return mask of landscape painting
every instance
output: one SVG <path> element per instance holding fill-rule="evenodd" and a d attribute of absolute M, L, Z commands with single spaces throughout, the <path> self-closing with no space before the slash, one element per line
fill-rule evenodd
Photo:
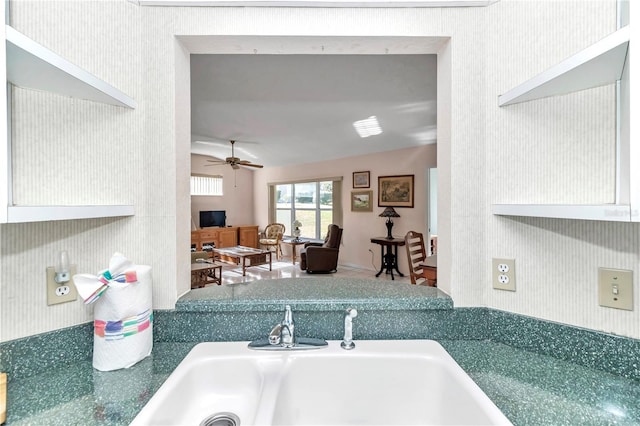
<path fill-rule="evenodd" d="M 414 175 L 399 175 L 397 176 L 382 176 L 378 177 L 378 206 L 383 207 L 414 207 Z"/>

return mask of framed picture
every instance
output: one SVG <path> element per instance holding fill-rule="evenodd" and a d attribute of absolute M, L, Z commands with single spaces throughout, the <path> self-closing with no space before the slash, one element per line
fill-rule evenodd
<path fill-rule="evenodd" d="M 378 177 L 378 206 L 383 207 L 405 207 L 414 208 L 414 175 L 399 175 L 397 176 L 382 176 Z"/>
<path fill-rule="evenodd" d="M 358 172 L 353 172 L 353 188 L 369 188 L 370 186 L 370 172 L 368 171 L 360 171 Z"/>
<path fill-rule="evenodd" d="M 372 205 L 373 191 L 369 190 L 367 191 L 351 191 L 351 211 L 356 212 L 372 212 Z"/>

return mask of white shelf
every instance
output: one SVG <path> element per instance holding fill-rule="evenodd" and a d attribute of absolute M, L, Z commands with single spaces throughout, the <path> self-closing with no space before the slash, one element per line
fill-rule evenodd
<path fill-rule="evenodd" d="M 117 89 L 50 50 L 27 37 L 10 26 L 6 24 L 6 80 L 19 87 L 35 89 L 56 93 L 67 96 L 135 109 L 137 105 L 136 101 Z"/>
<path fill-rule="evenodd" d="M 633 218 L 631 214 L 631 209 L 630 205 L 614 204 L 590 205 L 564 205 L 542 204 L 492 204 L 492 214 L 497 215 L 527 217 L 555 218 L 623 222 L 637 221 L 639 218 Z"/>
<path fill-rule="evenodd" d="M 498 103 L 500 107 L 547 97 L 569 93 L 614 83 L 623 77 L 630 47 L 630 26 L 625 26 L 596 43 L 498 97 Z M 640 218 L 637 207 L 626 202 L 626 198 L 619 199 L 616 193 L 617 204 L 586 205 L 526 204 L 492 204 L 491 209 L 493 214 L 507 216 L 553 218 L 617 222 L 639 222 Z M 619 185 L 633 193 L 633 183 L 624 168 L 616 170 L 616 175 L 621 172 Z M 618 143 L 617 149 L 626 152 L 625 146 L 629 146 L 629 138 L 623 137 Z M 621 167 L 618 163 L 617 168 Z"/>
<path fill-rule="evenodd" d="M 574 55 L 503 94 L 498 99 L 498 106 L 505 106 L 556 95 L 560 95 L 596 87 L 615 82 L 620 79 L 624 68 L 630 37 L 630 31 L 629 26 L 625 26 L 591 46 Z"/>
<path fill-rule="evenodd" d="M 119 90 L 79 67 L 9 26 L 5 24 L 6 54 L 6 81 L 20 87 L 51 92 L 66 96 L 134 109 L 137 105 L 136 101 Z M 133 205 L 96 205 L 74 206 L 13 206 L 6 192 L 2 198 L 8 205 L 0 216 L 0 223 L 19 223 L 99 218 L 132 216 L 136 213 Z M 11 161 L 8 157 L 5 161 Z"/>
<path fill-rule="evenodd" d="M 114 217 L 132 216 L 136 213 L 133 205 L 90 205 L 86 206 L 9 206 L 7 213 L 7 223 L 18 223 L 65 220 Z"/>

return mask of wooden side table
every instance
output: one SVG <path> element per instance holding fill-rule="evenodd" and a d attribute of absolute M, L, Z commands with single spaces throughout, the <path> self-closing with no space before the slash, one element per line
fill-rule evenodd
<path fill-rule="evenodd" d="M 380 270 L 376 275 L 377 278 L 384 270 L 387 274 L 391 274 L 392 281 L 394 279 L 393 269 L 401 277 L 405 276 L 398 270 L 397 254 L 398 246 L 404 246 L 405 242 L 404 239 L 392 238 L 394 239 L 388 239 L 385 237 L 377 237 L 371 238 L 371 242 L 380 245 L 381 249 L 381 266 Z M 385 251 L 385 246 L 386 248 L 386 254 Z"/>
<path fill-rule="evenodd" d="M 208 284 L 213 284 L 222 285 L 222 265 L 218 263 L 201 262 L 203 263 L 191 263 L 191 289 L 196 288 L 203 287 Z"/>
<path fill-rule="evenodd" d="M 289 239 L 287 240 L 283 240 L 282 239 L 281 244 L 286 244 L 291 246 L 292 254 L 292 264 L 295 264 L 297 257 L 297 246 L 302 245 L 303 245 L 308 241 L 299 240 Z"/>

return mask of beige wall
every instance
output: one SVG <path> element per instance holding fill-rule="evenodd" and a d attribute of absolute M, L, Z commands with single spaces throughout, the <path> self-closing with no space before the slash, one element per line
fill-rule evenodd
<path fill-rule="evenodd" d="M 258 223 L 262 229 L 268 222 L 268 204 L 267 183 L 342 176 L 343 233 L 339 264 L 366 269 L 380 269 L 380 247 L 371 243 L 369 238 L 387 235 L 385 219 L 377 216 L 385 209 L 377 206 L 377 186 L 378 176 L 413 174 L 415 187 L 414 208 L 395 208 L 401 217 L 394 219 L 393 236 L 402 237 L 410 230 L 427 233 L 426 217 L 427 197 L 425 183 L 427 168 L 436 166 L 436 145 L 428 145 L 422 147 L 390 151 L 358 157 L 351 157 L 332 161 L 309 163 L 288 167 L 268 168 L 255 172 L 256 190 L 254 196 Z M 374 199 L 373 212 L 350 212 L 350 198 L 352 189 L 352 172 L 370 170 L 370 180 Z M 405 252 L 400 249 L 399 256 L 400 270 L 406 272 L 408 265 Z M 291 224 L 285 224 L 289 231 Z M 373 250 L 374 256 L 368 251 Z"/>
<path fill-rule="evenodd" d="M 204 210 L 225 210 L 227 219 L 226 223 L 233 226 L 255 224 L 253 199 L 254 187 L 253 171 L 242 168 L 234 171 L 229 165 L 211 167 L 205 166 L 206 162 L 210 157 L 199 155 L 191 155 L 191 173 L 214 174 L 223 176 L 223 196 L 191 196 L 191 216 L 196 226 L 199 226 L 199 211 Z"/>
<path fill-rule="evenodd" d="M 439 88 L 450 91 L 439 95 L 438 122 L 439 214 L 439 234 L 450 234 L 441 240 L 443 288 L 451 293 L 457 306 L 487 306 L 580 326 L 640 338 L 639 290 L 635 297 L 636 310 L 630 312 L 601 308 L 596 304 L 596 266 L 632 269 L 637 290 L 639 241 L 637 225 L 542 219 L 511 219 L 490 215 L 491 202 L 603 202 L 611 200 L 613 95 L 610 87 L 498 109 L 497 96 L 539 71 L 612 32 L 615 27 L 615 0 L 549 1 L 503 0 L 487 8 L 404 9 L 222 8 L 141 8 L 127 1 L 107 1 L 14 1 L 12 16 L 15 27 L 126 92 L 138 101 L 139 108 L 132 111 L 23 90 L 17 90 L 16 140 L 21 145 L 15 154 L 17 199 L 26 202 L 134 202 L 137 215 L 131 218 L 1 226 L 0 339 L 4 341 L 89 321 L 93 315 L 79 302 L 48 308 L 44 301 L 44 269 L 59 249 L 67 248 L 81 271 L 91 272 L 103 268 L 112 252 L 120 249 L 137 262 L 151 264 L 154 276 L 154 306 L 170 309 L 179 294 L 188 290 L 188 241 L 190 222 L 188 206 L 189 146 L 188 52 L 184 37 L 179 43 L 174 35 L 213 35 L 227 38 L 223 47 L 231 51 L 236 48 L 234 36 L 302 36 L 331 37 L 444 36 L 452 39 L 439 53 Z M 490 259 L 495 256 L 516 258 L 517 293 L 493 291 L 490 286 Z M 256 221 L 265 222 L 264 201 L 255 199 Z M 68 183 L 71 189 L 39 189 L 50 181 Z M 372 214 L 372 228 L 383 234 L 381 219 Z M 73 167 L 49 173 L 56 161 Z M 366 252 L 349 261 L 366 265 Z M 256 195 L 267 180 L 253 183 Z M 407 224 L 404 216 L 397 221 L 398 231 Z M 61 154 L 56 145 L 69 147 Z M 363 231 L 353 242 L 366 238 Z"/>

